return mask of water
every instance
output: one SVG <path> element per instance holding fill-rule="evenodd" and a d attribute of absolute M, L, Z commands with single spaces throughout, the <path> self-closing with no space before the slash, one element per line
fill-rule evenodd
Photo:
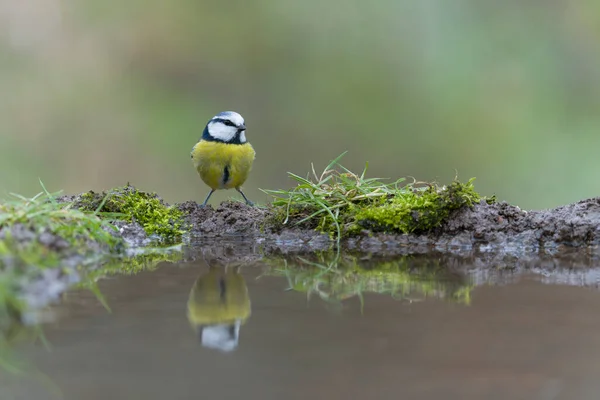
<path fill-rule="evenodd" d="M 431 260 L 428 271 L 398 278 L 398 269 L 414 262 L 404 260 L 386 267 L 395 277 L 374 274 L 360 281 L 355 272 L 332 278 L 328 275 L 272 276 L 262 262 L 225 270 L 219 265 L 210 270 L 204 261 L 163 265 L 155 271 L 103 280 L 98 284 L 111 310 L 109 314 L 90 290 L 69 291 L 62 304 L 51 309 L 54 321 L 43 326 L 49 349 L 40 341 L 22 340 L 13 348 L 25 373 L 1 373 L 0 399 L 221 399 L 341 399 L 362 398 L 385 399 L 597 399 L 600 395 L 600 321 L 600 292 L 593 288 L 576 286 L 585 280 L 568 272 L 565 279 L 550 279 L 541 274 L 505 275 L 485 278 L 440 272 Z M 194 323 L 212 320 L 216 323 L 200 331 Z"/>

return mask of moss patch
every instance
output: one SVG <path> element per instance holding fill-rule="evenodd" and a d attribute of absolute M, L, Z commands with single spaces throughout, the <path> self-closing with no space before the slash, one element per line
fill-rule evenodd
<path fill-rule="evenodd" d="M 466 183 L 455 181 L 446 187 L 439 188 L 432 185 L 423 191 L 414 190 L 398 191 L 394 196 L 384 199 L 378 204 L 367 207 L 355 208 L 353 218 L 360 227 L 369 229 L 373 231 L 381 231 L 403 233 L 417 233 L 429 231 L 437 227 L 449 216 L 452 211 L 465 207 L 471 207 L 482 199 L 474 189 L 473 178 Z"/>
<path fill-rule="evenodd" d="M 357 234 L 365 229 L 377 232 L 404 233 L 417 233 L 430 231 L 442 224 L 452 211 L 465 207 L 471 207 L 483 199 L 475 190 L 472 179 L 465 183 L 456 180 L 449 185 L 442 187 L 432 183 L 404 183 L 404 178 L 391 183 L 385 183 L 379 178 L 365 178 L 367 168 L 360 174 L 353 173 L 338 163 L 340 156 L 329 164 L 320 175 L 313 170 L 306 178 L 290 173 L 291 177 L 299 183 L 291 190 L 264 190 L 275 198 L 271 207 L 272 216 L 265 221 L 266 225 L 274 229 L 282 228 L 287 225 L 295 225 L 301 228 L 315 229 L 337 236 L 338 242 L 343 237 Z M 485 201 L 494 202 L 493 198 Z"/>
<path fill-rule="evenodd" d="M 148 235 L 153 235 L 159 242 L 172 243 L 180 241 L 184 233 L 183 214 L 177 207 L 167 205 L 154 193 L 149 193 L 138 190 L 132 186 L 128 185 L 100 193 L 91 191 L 81 195 L 75 202 L 74 206 L 83 210 L 98 212 L 102 215 L 130 222 L 134 221 L 140 224 Z"/>

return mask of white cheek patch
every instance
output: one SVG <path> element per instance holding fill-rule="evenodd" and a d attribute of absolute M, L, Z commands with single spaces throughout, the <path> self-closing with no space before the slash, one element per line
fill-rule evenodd
<path fill-rule="evenodd" d="M 239 136 L 240 142 L 242 143 L 246 143 L 247 141 L 245 134 L 245 131 L 242 131 Z"/>
<path fill-rule="evenodd" d="M 208 127 L 208 131 L 211 136 L 216 139 L 221 140 L 225 142 L 232 140 L 237 132 L 237 128 L 227 126 L 219 122 L 211 122 Z"/>

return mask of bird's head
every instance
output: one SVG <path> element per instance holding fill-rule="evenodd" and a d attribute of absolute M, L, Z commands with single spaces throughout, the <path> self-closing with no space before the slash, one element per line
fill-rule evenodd
<path fill-rule="evenodd" d="M 236 112 L 230 111 L 225 111 L 214 116 L 207 124 L 204 130 L 202 139 L 212 141 L 235 144 L 242 144 L 246 143 L 245 131 L 246 129 L 245 122 L 242 116 Z"/>

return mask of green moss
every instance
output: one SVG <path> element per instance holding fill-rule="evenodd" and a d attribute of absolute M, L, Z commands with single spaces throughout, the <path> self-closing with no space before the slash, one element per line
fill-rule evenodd
<path fill-rule="evenodd" d="M 465 183 L 454 181 L 448 187 L 438 188 L 432 185 L 423 191 L 412 190 L 398 193 L 392 198 L 383 200 L 381 204 L 370 207 L 364 207 L 357 210 L 353 216 L 359 226 L 376 231 L 381 231 L 405 233 L 414 233 L 430 231 L 441 224 L 453 211 L 465 207 L 470 207 L 479 202 L 482 197 L 475 191 L 472 179 Z"/>
<path fill-rule="evenodd" d="M 84 210 L 95 211 L 103 215 L 131 222 L 136 221 L 142 226 L 148 235 L 155 235 L 163 242 L 172 243 L 180 241 L 185 231 L 183 225 L 183 213 L 174 206 L 167 206 L 156 194 L 140 191 L 132 186 L 128 185 L 101 193 L 89 192 L 82 195 L 75 203 L 76 207 Z"/>

